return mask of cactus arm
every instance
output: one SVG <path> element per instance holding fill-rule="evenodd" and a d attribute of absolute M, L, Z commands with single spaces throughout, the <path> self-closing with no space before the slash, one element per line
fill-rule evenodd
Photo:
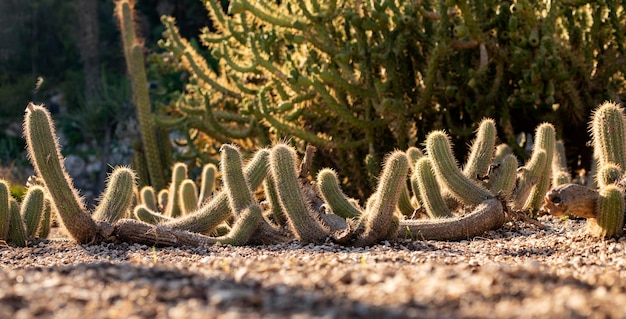
<path fill-rule="evenodd" d="M 488 175 L 489 168 L 495 151 L 496 132 L 495 121 L 492 119 L 484 119 L 479 125 L 475 141 L 473 142 L 469 158 L 463 170 L 463 174 L 469 178 L 476 181 L 480 177 Z"/>
<path fill-rule="evenodd" d="M 287 225 L 287 218 L 285 214 L 280 205 L 280 201 L 277 193 L 276 188 L 275 182 L 271 174 L 268 174 L 263 182 L 263 188 L 266 196 L 266 200 L 270 206 L 269 209 L 273 217 L 276 224 L 282 226 Z"/>
<path fill-rule="evenodd" d="M 621 190 L 614 185 L 609 185 L 600 190 L 596 206 L 596 217 L 587 219 L 587 231 L 593 236 L 599 238 L 607 238 L 620 236 L 623 232 L 624 224 L 624 212 L 625 206 L 624 201 L 623 190 Z"/>
<path fill-rule="evenodd" d="M 478 236 L 489 230 L 496 229 L 503 225 L 505 221 L 505 217 L 502 205 L 499 200 L 492 198 L 486 200 L 475 207 L 471 213 L 463 216 L 441 219 L 419 220 L 401 220 L 399 228 L 398 238 L 414 238 L 422 240 L 451 240 L 449 241 L 469 239 Z"/>
<path fill-rule="evenodd" d="M 41 238 L 47 238 L 50 232 L 53 206 L 49 198 L 46 197 L 44 200 L 44 206 L 40 224 L 37 232 L 36 237 Z"/>
<path fill-rule="evenodd" d="M 144 205 L 149 209 L 153 211 L 157 211 L 157 199 L 154 188 L 151 186 L 146 186 L 142 187 L 139 194 L 140 196 L 140 203 Z"/>
<path fill-rule="evenodd" d="M 443 199 L 440 190 L 440 186 L 437 182 L 430 158 L 428 157 L 422 157 L 417 162 L 415 166 L 414 178 L 417 184 L 417 190 L 419 191 L 419 195 L 422 200 L 422 204 L 430 218 L 445 218 L 453 216 Z"/>
<path fill-rule="evenodd" d="M 469 205 L 477 205 L 486 199 L 493 198 L 493 195 L 487 190 L 462 174 L 453 156 L 449 140 L 447 134 L 442 131 L 433 131 L 428 135 L 426 145 L 428 156 L 431 157 L 434 170 L 438 180 L 441 181 L 454 197 Z"/>
<path fill-rule="evenodd" d="M 280 144 L 273 147 L 270 154 L 270 168 L 272 176 L 275 181 L 281 206 L 287 217 L 290 228 L 298 240 L 305 243 L 319 243 L 324 241 L 328 236 L 330 231 L 316 218 L 308 205 L 303 198 L 298 179 L 295 156 L 295 150 L 284 144 Z"/>
<path fill-rule="evenodd" d="M 171 180 L 168 191 L 168 196 L 167 205 L 164 211 L 164 215 L 170 217 L 175 218 L 181 215 L 181 209 L 179 205 L 180 202 L 179 197 L 179 189 L 181 184 L 187 177 L 187 165 L 181 162 L 177 162 L 179 163 L 175 163 L 172 169 L 172 173 Z"/>
<path fill-rule="evenodd" d="M 194 211 L 198 208 L 198 199 L 197 188 L 194 182 L 190 179 L 184 179 L 180 185 L 178 192 L 179 192 L 178 197 L 179 202 L 178 205 L 181 211 L 181 215 L 185 215 L 190 213 Z"/>
<path fill-rule="evenodd" d="M 514 154 L 507 154 L 501 161 L 501 162 L 497 168 L 495 168 L 496 172 L 489 175 L 490 191 L 495 194 L 500 194 L 501 198 L 508 200 L 511 196 L 516 184 L 517 170 L 518 161 Z"/>
<path fill-rule="evenodd" d="M 10 198 L 10 219 L 8 241 L 20 247 L 25 247 L 27 244 L 25 227 L 20 214 L 20 209 L 19 205 L 15 199 Z"/>
<path fill-rule="evenodd" d="M 136 206 L 133 210 L 133 214 L 135 218 L 146 223 L 154 225 L 166 222 L 171 220 L 171 218 L 158 213 L 152 210 L 145 204 L 141 204 Z"/>
<path fill-rule="evenodd" d="M 96 224 L 87 213 L 77 191 L 73 186 L 70 178 L 64 168 L 56 134 L 48 111 L 43 106 L 29 104 L 24 123 L 24 128 L 29 156 L 37 174 L 41 176 L 55 206 L 61 221 L 73 239 L 80 243 L 90 243 L 96 240 L 97 230 Z"/>
<path fill-rule="evenodd" d="M 134 194 L 133 191 L 136 186 L 136 175 L 131 169 L 124 167 L 116 167 L 111 174 L 107 182 L 107 186 L 98 206 L 96 208 L 92 216 L 97 221 L 105 221 L 111 223 L 126 217 L 132 204 Z"/>
<path fill-rule="evenodd" d="M 204 165 L 202 170 L 201 177 L 201 184 L 199 196 L 199 203 L 203 203 L 210 198 L 215 189 L 215 185 L 217 174 L 217 168 L 215 164 L 209 163 Z"/>
<path fill-rule="evenodd" d="M 10 207 L 10 201 L 9 201 L 11 197 L 8 182 L 4 180 L 0 179 L 0 241 L 5 241 L 8 239 L 10 220 L 11 216 Z"/>
<path fill-rule="evenodd" d="M 350 201 L 340 188 L 338 179 L 335 171 L 328 168 L 326 168 L 319 171 L 317 175 L 317 184 L 324 201 L 332 213 L 346 219 L 360 216 L 362 212 L 361 208 L 357 206 L 354 202 Z"/>
<path fill-rule="evenodd" d="M 27 194 L 23 200 L 20 209 L 20 214 L 24 222 L 27 237 L 34 237 L 36 234 L 40 225 L 44 207 L 45 190 L 43 187 L 35 185 L 28 188 Z"/>
<path fill-rule="evenodd" d="M 546 160 L 545 167 L 536 184 L 531 188 L 531 192 L 522 209 L 522 210 L 535 212 L 540 208 L 543 202 L 543 199 L 548 191 L 552 180 L 552 163 L 555 150 L 556 139 L 555 138 L 555 130 L 552 124 L 544 123 L 538 126 L 535 139 L 535 147 L 544 150 L 546 153 Z"/>
<path fill-rule="evenodd" d="M 593 118 L 591 126 L 592 140 L 594 147 L 594 153 L 598 158 L 600 167 L 610 162 L 617 164 L 622 168 L 622 170 L 626 169 L 626 135 L 624 124 L 624 112 L 623 108 L 616 104 L 611 102 L 605 102 L 597 108 L 593 114 Z"/>

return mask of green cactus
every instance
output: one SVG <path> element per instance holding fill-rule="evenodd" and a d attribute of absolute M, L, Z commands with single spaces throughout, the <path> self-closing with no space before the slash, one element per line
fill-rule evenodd
<path fill-rule="evenodd" d="M 157 200 L 154 188 L 151 186 L 146 186 L 142 187 L 139 194 L 140 196 L 140 203 L 144 205 L 149 209 L 153 211 L 157 211 L 158 207 L 157 204 Z"/>
<path fill-rule="evenodd" d="M 448 136 L 444 131 L 433 131 L 427 136 L 426 147 L 428 156 L 432 158 L 431 162 L 438 180 L 444 184 L 446 188 L 455 198 L 468 205 L 477 205 L 487 199 L 495 197 L 488 190 L 462 174 L 453 155 Z"/>
<path fill-rule="evenodd" d="M 430 218 L 444 218 L 451 217 L 452 214 L 446 205 L 442 197 L 439 184 L 437 182 L 430 158 L 428 157 L 422 157 L 417 161 L 414 173 L 414 177 L 417 184 L 420 197 L 424 199 L 422 204 Z"/>
<path fill-rule="evenodd" d="M 179 205 L 180 201 L 179 196 L 179 189 L 181 184 L 187 177 L 187 167 L 185 163 L 179 162 L 175 163 L 172 169 L 172 174 L 170 184 L 168 190 L 168 197 L 167 204 L 164 210 L 164 215 L 170 217 L 175 218 L 181 215 L 181 209 Z"/>
<path fill-rule="evenodd" d="M 479 125 L 475 140 L 472 145 L 469 157 L 466 164 L 464 165 L 463 174 L 470 179 L 477 181 L 488 174 L 491 162 L 495 152 L 496 130 L 495 121 L 492 119 L 483 119 Z"/>
<path fill-rule="evenodd" d="M 518 161 L 515 155 L 509 154 L 504 156 L 498 166 L 494 168 L 495 172 L 492 172 L 489 177 L 489 190 L 495 194 L 500 194 L 502 198 L 508 200 L 511 196 L 516 185 L 516 181 L 518 165 Z"/>
<path fill-rule="evenodd" d="M 282 209 L 276 188 L 275 182 L 271 174 L 268 174 L 263 182 L 263 189 L 266 196 L 266 200 L 269 205 L 269 209 L 274 220 L 277 225 L 283 226 L 287 224 L 287 217 Z"/>
<path fill-rule="evenodd" d="M 97 221 L 104 221 L 109 223 L 113 223 L 118 220 L 129 216 L 132 203 L 134 196 L 134 190 L 136 187 L 136 176 L 133 170 L 126 167 L 115 167 L 108 179 L 106 188 L 92 216 Z"/>
<path fill-rule="evenodd" d="M 5 241 L 8 239 L 10 220 L 11 216 L 10 213 L 10 203 L 9 201 L 11 197 L 8 182 L 4 180 L 0 179 L 0 241 Z"/>
<path fill-rule="evenodd" d="M 29 104 L 25 114 L 24 129 L 30 159 L 38 175 L 41 176 L 55 206 L 61 222 L 73 238 L 80 243 L 90 243 L 96 241 L 97 231 L 97 226 L 86 211 L 83 203 L 77 191 L 73 186 L 70 178 L 65 171 L 55 131 L 48 110 L 39 105 Z"/>
<path fill-rule="evenodd" d="M 608 162 L 600 167 L 596 175 L 596 182 L 599 188 L 603 188 L 611 184 L 615 184 L 615 183 L 619 182 L 622 177 L 623 173 L 623 169 L 616 163 Z"/>
<path fill-rule="evenodd" d="M 594 148 L 594 155 L 598 158 L 600 168 L 608 163 L 614 163 L 620 166 L 622 170 L 626 169 L 626 138 L 624 124 L 624 111 L 622 107 L 615 103 L 609 102 L 605 102 L 594 111 L 591 125 L 592 141 Z"/>
<path fill-rule="evenodd" d="M 205 203 L 197 210 L 193 213 L 169 221 L 162 224 L 163 226 L 198 233 L 206 234 L 210 233 L 225 220 L 232 216 L 227 193 L 223 190 L 213 195 L 210 200 Z M 248 182 L 251 189 L 255 189 L 260 186 L 268 171 L 268 163 L 269 151 L 266 149 L 260 149 L 244 169 L 245 178 Z"/>
<path fill-rule="evenodd" d="M 127 0 L 117 0 L 116 5 L 116 14 L 122 35 L 124 50 L 128 72 L 131 82 L 133 94 L 133 102 L 137 110 L 137 117 L 140 125 L 143 147 L 143 151 L 146 157 L 146 162 L 150 179 L 150 184 L 156 189 L 161 189 L 165 187 L 164 168 L 158 146 L 155 126 L 152 114 L 146 74 L 144 62 L 144 47 L 137 38 L 133 19 L 134 11 L 134 2 Z"/>
<path fill-rule="evenodd" d="M 52 203 L 47 196 L 44 199 L 44 206 L 40 224 L 38 228 L 38 233 L 37 231 L 36 237 L 41 238 L 47 238 L 50 232 L 51 225 L 53 212 L 52 212 L 54 208 Z"/>
<path fill-rule="evenodd" d="M 204 165 L 202 170 L 201 177 L 201 184 L 199 198 L 199 203 L 203 203 L 209 198 L 210 198 L 215 189 L 215 184 L 217 176 L 217 168 L 213 163 L 209 163 Z"/>
<path fill-rule="evenodd" d="M 383 166 L 383 172 L 379 178 L 379 182 L 376 190 L 372 204 L 362 216 L 364 220 L 365 229 L 356 241 L 356 245 L 362 246 L 369 245 L 384 239 L 389 239 L 389 237 L 384 237 L 396 233 L 397 228 L 392 227 L 395 209 L 400 197 L 402 188 L 406 186 L 406 179 L 409 169 L 409 162 L 405 152 L 397 151 L 392 153 L 387 157 Z"/>
<path fill-rule="evenodd" d="M 545 195 L 550 188 L 552 180 L 552 164 L 555 151 L 556 138 L 555 137 L 556 133 L 553 125 L 549 123 L 543 123 L 536 128 L 534 149 L 543 149 L 546 153 L 546 163 L 544 168 L 535 185 L 531 189 L 530 194 L 521 210 L 530 211 L 534 214 L 539 210 L 543 203 Z"/>
<path fill-rule="evenodd" d="M 22 202 L 20 212 L 21 218 L 23 219 L 27 237 L 34 237 L 37 233 L 41 223 L 42 223 L 42 216 L 44 212 L 45 191 L 43 187 L 36 185 L 28 188 L 27 193 Z"/>
<path fill-rule="evenodd" d="M 317 184 L 323 199 L 332 213 L 346 219 L 358 217 L 361 215 L 362 210 L 355 201 L 348 198 L 340 188 L 336 172 L 328 167 L 319 171 L 317 175 Z"/>
<path fill-rule="evenodd" d="M 20 209 L 19 205 L 15 199 L 10 198 L 10 217 L 8 241 L 18 246 L 23 247 L 27 246 L 26 233 L 22 219 L 20 213 Z"/>
<path fill-rule="evenodd" d="M 140 205 L 135 206 L 133 210 L 133 214 L 135 218 L 141 221 L 154 225 L 166 222 L 171 220 L 171 218 L 158 213 L 150 209 L 147 205 L 143 204 L 138 204 Z"/>
<path fill-rule="evenodd" d="M 270 168 L 272 176 L 275 181 L 279 200 L 282 208 L 288 218 L 288 223 L 290 228 L 298 240 L 304 243 L 318 243 L 322 242 L 329 236 L 330 232 L 328 228 L 320 222 L 318 218 L 308 205 L 303 199 L 297 172 L 295 150 L 284 144 L 278 144 L 273 147 L 270 154 Z"/>
<path fill-rule="evenodd" d="M 547 164 L 547 152 L 543 149 L 536 148 L 533 152 L 529 161 L 524 166 L 519 169 L 516 185 L 513 192 L 512 199 L 512 210 L 520 210 L 526 202 L 530 194 L 531 189 L 538 181 L 540 177 L 544 172 Z"/>
<path fill-rule="evenodd" d="M 178 205 L 181 211 L 181 215 L 186 215 L 196 210 L 198 207 L 199 200 L 198 199 L 198 193 L 196 185 L 194 181 L 190 179 L 186 179 L 182 181 L 178 190 L 178 198 L 179 202 Z"/>
<path fill-rule="evenodd" d="M 588 218 L 587 223 L 587 230 L 592 236 L 600 238 L 607 238 L 619 236 L 623 233 L 624 221 L 624 215 L 625 207 L 623 190 L 619 189 L 614 185 L 607 185 L 600 190 L 599 196 L 596 205 L 596 218 Z"/>
<path fill-rule="evenodd" d="M 243 169 L 243 165 L 240 152 L 236 147 L 228 144 L 223 144 L 221 150 L 221 160 L 220 162 L 224 187 L 229 199 L 229 204 L 235 216 L 237 216 L 243 209 L 248 207 L 254 202 L 252 193 L 244 176 Z"/>

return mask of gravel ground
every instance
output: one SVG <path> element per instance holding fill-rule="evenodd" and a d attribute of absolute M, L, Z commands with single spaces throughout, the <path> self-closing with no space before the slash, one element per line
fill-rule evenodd
<path fill-rule="evenodd" d="M 516 222 L 472 240 L 456 242 L 415 241 L 405 240 L 363 248 L 342 247 L 331 243 L 323 245 L 302 245 L 295 242 L 281 245 L 250 247 L 213 246 L 182 249 L 149 247 L 144 245 L 110 244 L 83 247 L 71 242 L 43 241 L 26 248 L 0 247 L 0 318 L 358 318 L 626 318 L 626 238 L 604 241 L 592 239 L 584 234 L 584 220 L 560 220 L 542 216 L 545 231 L 532 225 Z"/>

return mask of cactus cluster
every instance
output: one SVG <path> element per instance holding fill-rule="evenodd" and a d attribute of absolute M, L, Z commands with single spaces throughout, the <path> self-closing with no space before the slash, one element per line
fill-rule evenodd
<path fill-rule="evenodd" d="M 579 217 L 587 218 L 588 232 L 591 236 L 602 238 L 621 236 L 624 230 L 625 209 L 626 177 L 624 173 L 626 165 L 626 142 L 624 109 L 616 103 L 606 101 L 595 110 L 590 124 L 596 169 L 592 171 L 595 182 L 587 186 L 566 183 L 551 190 L 545 197 L 545 209 L 552 214 L 557 216 L 567 214 Z"/>
<path fill-rule="evenodd" d="M 50 232 L 52 211 L 51 201 L 43 187 L 38 185 L 34 185 L 29 187 L 21 203 L 19 203 L 9 192 L 9 183 L 4 180 L 0 180 L 0 241 L 7 243 L 11 243 L 17 246 L 26 246 L 29 241 L 34 238 L 47 238 Z"/>
<path fill-rule="evenodd" d="M 160 46 L 166 50 L 159 61 L 184 70 L 190 77 L 184 92 L 166 108 L 169 118 L 161 120 L 162 124 L 182 132 L 188 139 L 189 155 L 217 158 L 221 143 L 237 143 L 244 150 L 268 144 L 270 140 L 287 137 L 319 148 L 321 166 L 332 166 L 347 175 L 347 192 L 362 197 L 375 189 L 383 157 L 395 148 L 405 149 L 426 137 L 430 131 L 445 128 L 458 143 L 469 142 L 476 124 L 484 117 L 495 118 L 503 141 L 521 151 L 515 144 L 516 135 L 533 129 L 539 122 L 550 121 L 567 135 L 580 130 L 591 107 L 607 98 L 615 98 L 624 92 L 624 29 L 626 15 L 618 15 L 625 9 L 622 2 L 558 1 L 494 1 L 472 0 L 424 1 L 405 0 L 387 1 L 245 0 L 232 0 L 227 10 L 219 0 L 205 0 L 205 4 L 213 25 L 202 30 L 198 38 L 216 62 L 211 66 L 198 46 L 181 36 L 173 17 L 161 17 L 165 28 Z M 569 146 L 577 153 L 584 154 L 584 143 Z M 567 174 L 557 174 L 560 181 L 567 179 Z"/>

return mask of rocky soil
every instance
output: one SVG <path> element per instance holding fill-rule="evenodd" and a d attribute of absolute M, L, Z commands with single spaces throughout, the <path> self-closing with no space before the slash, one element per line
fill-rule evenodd
<path fill-rule="evenodd" d="M 0 247 L 0 318 L 349 318 L 626 318 L 626 238 L 604 241 L 592 239 L 584 234 L 584 220 L 563 220 L 541 217 L 545 230 L 519 222 L 508 223 L 501 229 L 487 233 L 483 237 L 459 242 L 444 242 L 401 240 L 365 248 L 348 248 L 329 243 L 322 245 L 302 245 L 295 242 L 281 245 L 252 247 L 223 246 L 179 248 L 157 248 L 140 245 L 110 244 L 83 247 L 71 242 L 47 240 L 33 243 L 29 248 Z"/>

